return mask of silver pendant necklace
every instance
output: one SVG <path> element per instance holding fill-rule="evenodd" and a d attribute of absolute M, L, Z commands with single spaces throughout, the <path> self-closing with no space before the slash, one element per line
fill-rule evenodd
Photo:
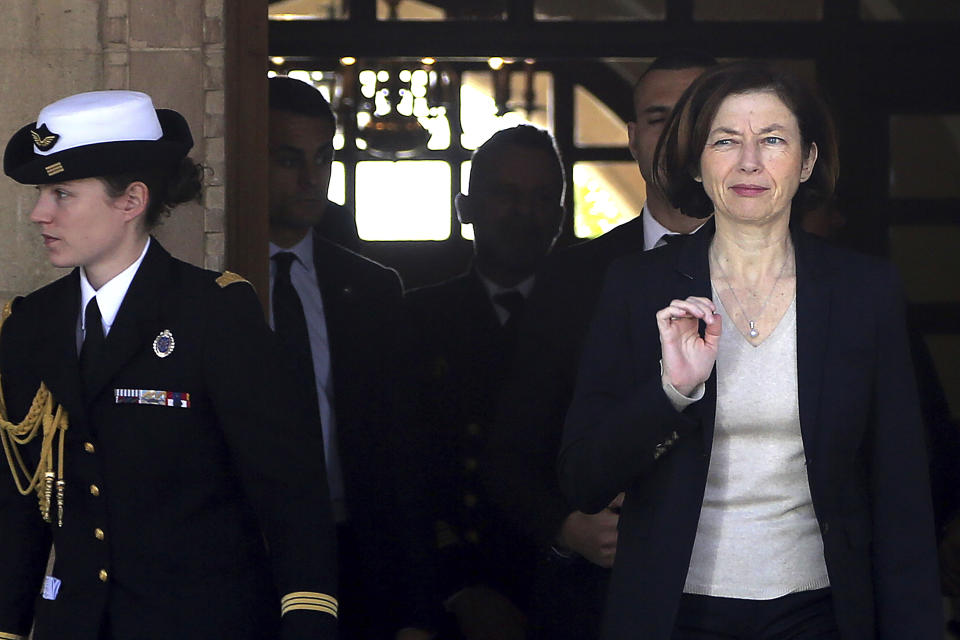
<path fill-rule="evenodd" d="M 743 317 L 747 320 L 749 328 L 749 337 L 754 338 L 759 337 L 759 332 L 756 327 L 756 321 L 749 319 L 742 304 L 736 294 L 730 279 L 725 272 L 718 258 L 714 255 L 714 261 L 724 279 L 727 280 L 728 289 L 735 301 Z M 763 303 L 756 317 L 761 317 L 779 282 L 785 269 L 790 253 L 788 249 L 777 277 L 769 293 Z"/>

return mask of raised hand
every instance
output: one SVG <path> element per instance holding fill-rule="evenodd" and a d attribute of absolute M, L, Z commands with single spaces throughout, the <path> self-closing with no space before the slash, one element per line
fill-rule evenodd
<path fill-rule="evenodd" d="M 722 321 L 713 302 L 707 298 L 691 296 L 683 300 L 675 299 L 669 305 L 656 313 L 660 339 L 663 371 L 663 379 L 671 384 L 682 394 L 687 395 L 708 378 L 716 361 L 717 349 L 722 331 Z M 704 336 L 700 336 L 698 324 L 701 319 L 705 324 Z"/>

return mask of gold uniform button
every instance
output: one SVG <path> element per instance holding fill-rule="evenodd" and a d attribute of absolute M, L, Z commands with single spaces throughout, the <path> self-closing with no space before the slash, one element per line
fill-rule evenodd
<path fill-rule="evenodd" d="M 94 534 L 97 540 L 103 541 L 105 537 L 105 534 L 103 530 L 99 528 L 94 529 Z"/>
<path fill-rule="evenodd" d="M 89 491 L 92 496 L 97 497 L 100 495 L 100 490 L 98 486 L 94 484 L 93 484 L 89 486 Z"/>
<path fill-rule="evenodd" d="M 95 453 L 95 447 L 93 443 L 89 442 L 85 442 L 83 445 L 84 451 L 91 454 Z"/>
<path fill-rule="evenodd" d="M 107 582 L 109 576 L 108 572 L 104 569 L 100 569 L 98 576 L 100 581 L 103 582 Z"/>

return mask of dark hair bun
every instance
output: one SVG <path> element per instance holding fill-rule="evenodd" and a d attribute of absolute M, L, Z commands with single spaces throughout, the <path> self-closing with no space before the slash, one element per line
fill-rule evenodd
<path fill-rule="evenodd" d="M 198 201 L 201 194 L 205 168 L 201 164 L 194 162 L 191 158 L 187 157 L 182 159 L 176 169 L 171 173 L 162 198 L 163 205 L 168 208 L 172 208 L 180 204 L 192 201 Z"/>

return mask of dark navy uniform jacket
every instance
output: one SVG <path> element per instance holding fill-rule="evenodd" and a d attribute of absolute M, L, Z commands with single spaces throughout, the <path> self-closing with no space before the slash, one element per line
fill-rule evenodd
<path fill-rule="evenodd" d="M 406 366 L 395 358 L 396 328 L 402 296 L 402 284 L 396 272 L 319 236 L 326 231 L 319 228 L 314 236 L 314 265 L 322 298 L 329 343 L 331 373 L 334 387 L 333 402 L 348 521 L 339 527 L 340 556 L 341 634 L 352 639 L 392 637 L 400 607 L 397 591 L 399 542 L 394 472 L 403 462 L 392 443 L 394 381 L 398 370 Z"/>
<path fill-rule="evenodd" d="M 335 547 L 319 426 L 309 422 L 305 394 L 275 355 L 275 343 L 252 288 L 244 281 L 233 283 L 173 258 L 154 239 L 124 298 L 86 397 L 81 390 L 75 339 L 80 297 L 78 270 L 18 301 L 0 336 L 0 368 L 9 420 L 21 421 L 42 380 L 69 415 L 64 462 L 66 487 L 62 528 L 42 521 L 36 495 L 20 496 L 5 464 L 0 477 L 0 639 L 27 635 L 35 615 L 37 640 L 162 639 L 335 638 L 336 622 L 323 603 L 336 603 Z M 189 393 L 189 407 L 117 402 L 117 389 Z M 54 600 L 39 596 L 51 541 L 57 550 L 53 575 L 60 583 Z M 167 329 L 175 342 L 166 358 L 156 355 L 152 342 Z M 296 593 L 306 605 L 281 615 L 281 597 Z M 23 449 L 29 470 L 36 469 L 39 438 Z"/>
<path fill-rule="evenodd" d="M 607 266 L 618 257 L 644 248 L 642 215 L 597 238 L 553 254 L 538 277 L 525 311 L 511 371 L 505 382 L 495 422 L 491 430 L 484 467 L 486 483 L 493 501 L 541 548 L 542 560 L 538 566 L 532 610 L 531 637 L 553 640 L 595 640 L 599 636 L 600 620 L 610 572 L 578 556 L 559 555 L 551 549 L 566 518 L 574 511 L 561 492 L 555 468 L 565 415 L 573 394 L 579 358 L 591 318 L 596 307 Z"/>
<path fill-rule="evenodd" d="M 516 605 L 524 609 L 529 596 L 536 557 L 534 549 L 513 523 L 507 520 L 488 497 L 482 482 L 482 457 L 498 397 L 513 354 L 515 334 L 510 323 L 502 327 L 482 281 L 475 270 L 442 283 L 410 292 L 407 296 L 404 340 L 410 371 L 401 411 L 404 430 L 405 472 L 401 492 L 409 506 L 413 580 L 411 589 L 420 623 L 437 624 L 439 604 L 464 587 L 480 585 L 491 587 L 509 598 Z M 432 613 L 428 601 L 436 605 Z"/>

